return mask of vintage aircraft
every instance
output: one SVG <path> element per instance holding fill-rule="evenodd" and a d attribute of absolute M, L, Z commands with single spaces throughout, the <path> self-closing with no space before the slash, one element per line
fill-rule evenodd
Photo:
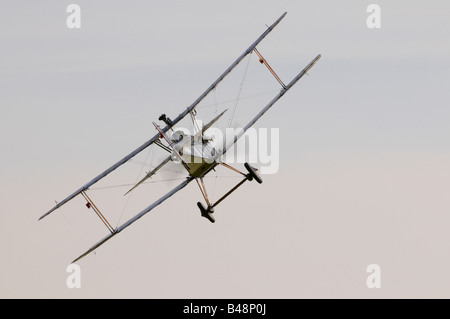
<path fill-rule="evenodd" d="M 290 89 L 307 73 L 322 55 L 317 55 L 289 84 L 284 84 L 257 49 L 257 45 L 269 34 L 286 15 L 286 12 L 277 20 L 246 50 L 231 65 L 202 95 L 173 120 L 164 114 L 158 119 L 165 123 L 165 127 L 160 127 L 154 121 L 153 123 L 158 133 L 145 143 L 68 196 L 39 218 L 39 221 L 80 194 L 86 199 L 88 208 L 92 208 L 100 219 L 109 230 L 109 234 L 72 262 L 77 261 L 93 251 L 152 210 L 194 180 L 196 181 L 205 200 L 206 206 L 199 202 L 197 204 L 203 217 L 214 223 L 213 211 L 216 206 L 245 182 L 254 180 L 262 184 L 262 180 L 257 169 L 245 162 L 246 173 L 240 171 L 221 160 L 229 148 L 236 143 L 238 139 Z M 167 163 L 174 161 L 181 164 L 188 173 L 188 177 L 180 184 L 149 206 L 121 225 L 114 229 L 90 198 L 87 193 L 90 187 L 127 162 L 152 144 L 158 145 L 169 153 L 165 159 L 161 162 L 133 187 L 125 194 L 127 194 L 150 178 Z M 282 87 L 279 93 L 245 126 L 227 142 L 220 145 L 206 135 L 206 131 L 222 117 L 226 110 L 218 115 L 208 123 L 200 127 L 196 117 L 196 107 L 245 57 L 254 52 L 258 55 L 260 63 L 265 65 Z M 213 204 L 210 200 L 202 179 L 218 165 L 226 167 L 242 175 L 243 179 L 235 186 Z M 192 120 L 195 131 L 192 135 L 185 134 L 181 131 L 176 131 L 175 126 L 189 114 Z"/>

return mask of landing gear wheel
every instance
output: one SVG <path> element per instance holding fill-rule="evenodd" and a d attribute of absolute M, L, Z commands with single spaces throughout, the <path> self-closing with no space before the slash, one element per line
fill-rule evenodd
<path fill-rule="evenodd" d="M 262 179 L 259 174 L 257 169 L 251 166 L 247 163 L 243 164 L 249 173 L 249 177 L 247 177 L 250 182 L 253 178 L 254 179 L 260 184 L 262 183 Z"/>
<path fill-rule="evenodd" d="M 206 218 L 212 223 L 216 222 L 215 221 L 215 218 L 211 215 L 214 211 L 215 210 L 211 207 L 205 208 L 203 204 L 200 202 L 198 202 L 197 205 L 199 208 L 201 212 L 201 216 Z"/>

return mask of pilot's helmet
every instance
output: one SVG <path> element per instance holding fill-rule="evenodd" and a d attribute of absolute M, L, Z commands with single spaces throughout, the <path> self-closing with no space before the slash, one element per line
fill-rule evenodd
<path fill-rule="evenodd" d="M 172 134 L 171 138 L 174 143 L 178 143 L 179 142 L 183 139 L 184 135 L 183 131 L 179 130 Z"/>

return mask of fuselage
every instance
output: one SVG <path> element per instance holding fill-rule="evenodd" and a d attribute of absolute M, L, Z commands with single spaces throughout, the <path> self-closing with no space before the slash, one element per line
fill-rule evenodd
<path fill-rule="evenodd" d="M 175 149 L 185 162 L 189 168 L 189 174 L 196 178 L 202 177 L 218 165 L 217 158 L 217 151 L 219 147 L 213 139 L 206 139 L 201 135 L 192 140 L 193 137 L 180 131 L 176 131 L 171 138 L 175 144 L 174 149 L 172 152 L 172 160 L 177 162 L 178 158 L 175 153 Z"/>

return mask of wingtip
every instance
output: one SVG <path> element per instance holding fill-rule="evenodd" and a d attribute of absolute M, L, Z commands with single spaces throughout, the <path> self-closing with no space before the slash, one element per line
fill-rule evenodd
<path fill-rule="evenodd" d="M 51 213 L 54 209 L 51 210 L 43 215 L 39 217 L 38 221 L 42 220 L 42 219 Z"/>
<path fill-rule="evenodd" d="M 133 188 L 127 191 L 123 196 L 125 196 L 129 194 L 134 188 L 133 186 Z"/>
<path fill-rule="evenodd" d="M 75 260 L 71 261 L 71 264 L 77 263 L 76 262 L 80 259 L 82 258 L 80 257 L 76 258 Z"/>
<path fill-rule="evenodd" d="M 86 253 L 84 254 L 83 254 L 78 257 L 71 262 L 71 264 L 74 264 L 75 263 L 87 255 L 87 253 Z"/>
<path fill-rule="evenodd" d="M 84 253 L 72 261 L 71 263 L 74 263 L 78 261 L 92 252 L 102 245 L 111 238 L 113 237 L 120 232 L 116 228 L 113 232 L 109 234 L 101 240 L 94 245 L 88 250 Z"/>

